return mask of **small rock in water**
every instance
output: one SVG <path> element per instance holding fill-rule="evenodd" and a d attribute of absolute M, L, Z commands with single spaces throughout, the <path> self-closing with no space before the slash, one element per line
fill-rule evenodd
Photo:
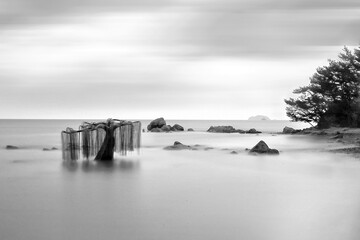
<path fill-rule="evenodd" d="M 293 128 L 285 126 L 282 133 L 285 134 L 292 134 L 297 132 L 298 131 Z"/>
<path fill-rule="evenodd" d="M 340 133 L 335 136 L 330 138 L 333 139 L 342 139 L 344 136 L 344 134 Z"/>
<path fill-rule="evenodd" d="M 237 154 L 239 153 L 235 151 L 231 151 L 230 154 Z"/>
<path fill-rule="evenodd" d="M 251 134 L 255 134 L 260 133 L 262 132 L 256 130 L 256 129 L 253 128 L 249 130 L 245 133 Z"/>
<path fill-rule="evenodd" d="M 208 132 L 225 133 L 234 133 L 238 131 L 232 126 L 212 126 L 206 131 Z"/>
<path fill-rule="evenodd" d="M 53 148 L 43 148 L 43 151 L 50 151 L 59 150 L 55 147 L 51 147 Z"/>
<path fill-rule="evenodd" d="M 194 129 L 192 128 L 188 128 L 187 132 L 188 131 L 194 131 Z"/>
<path fill-rule="evenodd" d="M 250 153 L 254 153 L 267 154 L 279 154 L 279 151 L 277 149 L 273 149 L 269 148 L 267 144 L 263 141 L 261 140 L 260 142 L 253 147 L 250 151 Z"/>
<path fill-rule="evenodd" d="M 181 125 L 177 124 L 175 124 L 171 127 L 171 131 L 184 131 L 184 129 Z"/>
<path fill-rule="evenodd" d="M 191 146 L 182 144 L 181 142 L 177 141 L 176 140 L 172 146 L 168 146 L 163 149 L 165 150 L 192 150 Z"/>
<path fill-rule="evenodd" d="M 6 148 L 6 149 L 11 150 L 19 149 L 19 147 L 11 145 L 7 145 Z"/>

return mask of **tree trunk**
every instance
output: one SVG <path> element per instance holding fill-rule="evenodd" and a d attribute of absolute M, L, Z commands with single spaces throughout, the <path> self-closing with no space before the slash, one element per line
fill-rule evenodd
<path fill-rule="evenodd" d="M 106 131 L 106 135 L 101 147 L 95 158 L 95 160 L 101 161 L 112 160 L 113 160 L 114 150 L 115 143 L 114 132 L 112 129 L 108 128 L 109 129 L 103 129 Z"/>

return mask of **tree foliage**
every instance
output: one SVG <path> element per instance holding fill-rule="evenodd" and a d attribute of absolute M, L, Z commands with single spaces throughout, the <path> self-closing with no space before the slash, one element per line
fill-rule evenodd
<path fill-rule="evenodd" d="M 345 47 L 339 55 L 337 60 L 329 60 L 327 66 L 319 67 L 310 79 L 310 85 L 303 87 L 299 87 L 292 92 L 300 96 L 293 98 L 285 99 L 287 116 L 294 121 L 300 121 L 312 124 L 314 123 L 321 128 L 332 126 L 337 126 L 360 127 L 360 109 L 359 105 L 360 101 L 360 49 L 357 48 L 352 51 Z"/>

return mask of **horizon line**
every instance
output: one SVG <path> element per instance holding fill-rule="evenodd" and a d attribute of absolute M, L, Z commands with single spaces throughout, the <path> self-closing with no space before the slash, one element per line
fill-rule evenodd
<path fill-rule="evenodd" d="M 218 121 L 227 121 L 225 120 L 234 121 L 292 121 L 289 119 L 277 119 L 263 120 L 259 120 L 239 119 L 183 119 L 169 118 L 167 119 L 163 118 L 166 120 L 173 121 L 171 120 L 190 121 L 207 121 L 211 120 Z M 88 120 L 96 120 L 109 119 L 107 118 L 0 118 L 0 120 Z M 157 118 L 152 119 L 140 118 L 128 118 L 123 120 L 153 120 Z"/>

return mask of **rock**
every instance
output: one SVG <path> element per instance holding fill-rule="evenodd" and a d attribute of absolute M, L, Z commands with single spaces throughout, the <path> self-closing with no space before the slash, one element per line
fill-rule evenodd
<path fill-rule="evenodd" d="M 160 117 L 162 118 L 158 118 L 150 122 L 150 123 L 147 127 L 148 131 L 150 131 L 155 128 L 160 128 L 164 126 L 165 124 L 166 126 L 166 120 L 165 122 L 164 118 Z"/>
<path fill-rule="evenodd" d="M 159 128 L 153 128 L 149 131 L 154 132 L 161 132 L 163 131 Z"/>
<path fill-rule="evenodd" d="M 235 127 L 230 126 L 212 126 L 206 131 L 209 132 L 226 133 L 234 133 L 238 131 L 234 128 Z"/>
<path fill-rule="evenodd" d="M 270 149 L 267 144 L 263 141 L 262 140 L 254 146 L 250 151 L 250 153 L 254 153 L 267 154 L 279 154 L 279 151 L 276 149 Z"/>
<path fill-rule="evenodd" d="M 253 128 L 249 130 L 245 133 L 252 134 L 257 134 L 262 132 L 256 130 L 256 129 Z"/>
<path fill-rule="evenodd" d="M 184 129 L 181 125 L 177 124 L 176 124 L 172 126 L 171 129 L 173 131 L 184 131 Z"/>
<path fill-rule="evenodd" d="M 168 146 L 163 149 L 165 150 L 192 150 L 191 146 L 182 144 L 181 142 L 177 141 L 176 140 L 172 146 Z"/>
<path fill-rule="evenodd" d="M 43 151 L 50 151 L 59 150 L 55 147 L 50 148 L 52 149 L 48 148 L 43 148 Z"/>
<path fill-rule="evenodd" d="M 296 132 L 297 131 L 293 128 L 285 126 L 282 133 L 285 134 L 292 134 Z"/>
<path fill-rule="evenodd" d="M 19 147 L 11 145 L 7 145 L 6 148 L 6 149 L 11 150 L 19 149 Z"/>
<path fill-rule="evenodd" d="M 235 151 L 231 151 L 230 154 L 237 154 L 239 153 Z"/>
<path fill-rule="evenodd" d="M 161 127 L 161 130 L 165 132 L 169 132 L 171 130 L 171 126 L 169 125 L 165 125 Z"/>
<path fill-rule="evenodd" d="M 335 136 L 330 138 L 333 139 L 342 139 L 344 136 L 344 134 L 340 133 Z"/>
<path fill-rule="evenodd" d="M 165 120 L 163 119 L 165 118 L 158 118 L 154 120 L 150 122 L 150 123 L 147 127 L 148 131 L 155 132 L 162 132 L 179 131 L 184 131 L 184 129 L 181 125 L 177 124 L 171 127 L 170 125 L 167 125 Z"/>
<path fill-rule="evenodd" d="M 319 136 L 328 135 L 328 133 L 327 132 L 323 130 L 324 131 L 317 132 L 316 135 L 321 135 Z"/>
<path fill-rule="evenodd" d="M 194 129 L 192 128 L 188 128 L 187 132 L 188 131 L 194 131 Z"/>

